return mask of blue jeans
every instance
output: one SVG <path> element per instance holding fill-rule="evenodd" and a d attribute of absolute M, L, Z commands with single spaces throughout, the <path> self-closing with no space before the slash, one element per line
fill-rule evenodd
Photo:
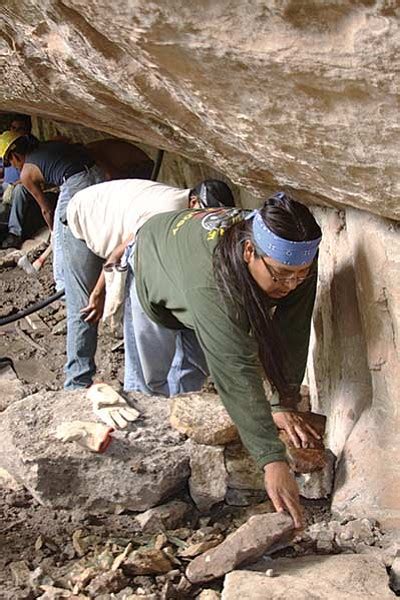
<path fill-rule="evenodd" d="M 104 260 L 97 256 L 86 246 L 85 242 L 74 237 L 68 227 L 60 223 L 62 229 L 65 264 L 64 273 L 67 316 L 67 360 L 64 370 L 66 377 L 64 385 L 64 389 L 76 389 L 88 387 L 92 384 L 93 377 L 96 371 L 95 356 L 97 345 L 97 335 L 98 325 L 86 323 L 80 312 L 87 305 L 89 297 L 100 275 Z"/>
<path fill-rule="evenodd" d="M 203 352 L 198 342 L 194 332 L 188 329 L 178 330 L 168 329 L 153 322 L 142 309 L 137 295 L 133 270 L 129 263 L 126 290 L 124 320 L 125 368 L 124 383 L 124 391 L 137 391 L 149 395 L 163 395 L 168 397 L 183 393 L 200 390 L 208 374 L 208 370 Z"/>
<path fill-rule="evenodd" d="M 53 243 L 53 273 L 57 291 L 61 290 L 65 287 L 64 276 L 64 268 L 62 230 L 62 225 L 61 220 L 65 219 L 67 207 L 68 203 L 75 193 L 97 183 L 104 181 L 104 177 L 100 169 L 95 165 L 89 169 L 85 170 L 70 177 L 61 185 L 59 197 L 54 216 Z"/>
<path fill-rule="evenodd" d="M 9 233 L 19 237 L 26 238 L 35 233 L 42 227 L 47 225 L 42 215 L 41 208 L 35 199 L 23 185 L 17 184 L 13 191 L 11 208 L 8 220 L 8 227 Z M 54 194 L 46 194 L 47 199 L 55 198 Z"/>

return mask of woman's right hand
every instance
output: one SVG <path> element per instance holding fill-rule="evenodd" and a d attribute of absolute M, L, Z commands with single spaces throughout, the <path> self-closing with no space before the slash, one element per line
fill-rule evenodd
<path fill-rule="evenodd" d="M 301 529 L 304 527 L 303 516 L 299 498 L 299 492 L 297 484 L 294 477 L 291 472 L 287 463 L 283 461 L 277 461 L 267 464 L 264 468 L 264 476 L 266 491 L 277 512 L 282 512 L 287 511 L 292 517 L 296 529 Z"/>

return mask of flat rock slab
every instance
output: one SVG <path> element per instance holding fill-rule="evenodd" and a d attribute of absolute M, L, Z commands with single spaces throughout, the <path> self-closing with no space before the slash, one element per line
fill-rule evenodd
<path fill-rule="evenodd" d="M 11 364 L 4 363 L 0 365 L 0 412 L 5 410 L 10 405 L 23 398 L 24 392 L 23 384 L 19 380 Z"/>
<path fill-rule="evenodd" d="M 144 511 L 160 503 L 187 482 L 189 474 L 189 461 L 188 450 L 178 434 L 169 427 L 169 411 L 166 399 L 137 396 L 137 407 L 144 418 L 132 424 L 130 431 L 113 432 L 114 440 L 104 454 L 98 454 L 87 451 L 74 442 L 64 443 L 57 440 L 54 435 L 58 425 L 64 422 L 76 420 L 96 421 L 84 392 L 80 391 L 69 392 L 61 391 L 34 394 L 9 406 L 2 414 L 0 425 L 0 465 L 25 486 L 41 504 L 59 508 L 81 507 L 88 510 L 126 508 L 135 511 Z"/>
<path fill-rule="evenodd" d="M 254 515 L 243 525 L 225 539 L 222 543 L 194 559 L 189 565 L 186 571 L 186 576 L 191 583 L 203 583 L 223 576 L 242 564 L 257 560 L 270 548 L 276 543 L 289 540 L 293 533 L 293 521 L 288 515 L 281 513 Z"/>
<path fill-rule="evenodd" d="M 226 576 L 221 600 L 242 600 L 246 598 L 253 600 L 280 600 L 288 598 L 300 600 L 390 600 L 396 597 L 394 593 L 390 591 L 385 566 L 372 556 L 364 555 L 343 554 L 330 556 L 309 556 L 292 559 L 282 559 L 265 561 L 252 567 L 252 569 L 262 569 L 262 571 L 245 570 L 235 571 Z M 274 577 L 268 577 L 265 573 L 267 569 L 273 569 Z"/>
<path fill-rule="evenodd" d="M 224 445 L 238 439 L 239 435 L 236 427 L 222 404 L 218 394 L 205 393 L 203 394 L 190 394 L 178 397 L 173 400 L 171 404 L 171 414 L 170 421 L 172 426 L 180 432 L 186 435 L 194 441 L 200 444 L 211 445 Z"/>

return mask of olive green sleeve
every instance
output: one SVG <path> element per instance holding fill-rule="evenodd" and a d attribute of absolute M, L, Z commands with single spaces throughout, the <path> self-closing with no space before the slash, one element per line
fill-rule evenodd
<path fill-rule="evenodd" d="M 222 402 L 238 429 L 243 443 L 261 468 L 271 462 L 286 460 L 285 448 L 278 437 L 276 428 L 271 415 L 271 410 L 264 390 L 257 350 L 257 344 L 247 331 L 247 324 L 231 317 L 215 289 L 200 286 L 186 291 L 187 302 L 191 309 L 196 335 L 205 355 L 209 370 Z"/>
<path fill-rule="evenodd" d="M 290 385 L 290 391 L 287 398 L 279 398 L 283 406 L 295 405 L 299 398 L 299 390 L 304 377 L 307 361 L 312 316 L 315 300 L 317 280 L 317 260 L 312 267 L 312 276 L 304 282 L 286 297 L 278 302 L 273 318 L 283 342 L 287 359 L 285 363 L 285 368 L 287 380 Z"/>

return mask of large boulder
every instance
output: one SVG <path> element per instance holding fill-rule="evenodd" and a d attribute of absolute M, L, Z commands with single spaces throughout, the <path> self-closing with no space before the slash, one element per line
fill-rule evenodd
<path fill-rule="evenodd" d="M 160 398 L 137 397 L 137 405 L 144 418 L 131 425 L 130 431 L 112 433 L 114 439 L 104 454 L 93 453 L 83 448 L 75 442 L 63 443 L 56 439 L 55 434 L 58 424 L 76 420 L 96 421 L 89 402 L 82 391 L 69 392 L 68 391 L 38 393 L 16 402 L 3 412 L 0 427 L 0 465 L 24 485 L 41 504 L 59 508 L 70 508 L 79 506 L 89 510 L 125 508 L 135 511 L 143 511 L 158 504 L 186 484 L 189 474 L 189 458 L 187 449 L 180 436 L 169 427 L 167 401 Z"/>
<path fill-rule="evenodd" d="M 309 556 L 292 559 L 286 558 L 266 561 L 262 564 L 254 566 L 254 571 L 234 571 L 225 578 L 222 600 L 240 600 L 247 598 L 254 600 L 280 600 L 284 598 L 294 598 L 298 600 L 309 600 L 313 598 L 320 600 L 392 600 L 396 595 L 389 590 L 387 573 L 384 565 L 373 556 L 344 554 L 333 556 Z M 273 569 L 272 577 L 266 577 L 266 569 Z"/>

